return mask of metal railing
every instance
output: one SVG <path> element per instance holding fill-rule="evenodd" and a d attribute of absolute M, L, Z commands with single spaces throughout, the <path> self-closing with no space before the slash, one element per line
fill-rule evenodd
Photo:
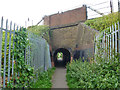
<path fill-rule="evenodd" d="M 6 87 L 6 83 L 10 81 L 10 78 L 14 76 L 14 65 L 17 58 L 15 58 L 14 53 L 15 55 L 14 48 L 15 48 L 14 39 L 13 39 L 15 36 L 15 31 L 21 30 L 21 27 L 19 27 L 15 24 L 11 24 L 13 23 L 11 21 L 10 24 L 9 25 L 8 23 L 8 20 L 4 21 L 6 22 L 6 27 L 7 28 L 3 29 L 3 21 L 4 23 L 3 16 L 1 20 L 0 33 L 0 87 L 6 88 L 4 87 Z M 49 46 L 45 39 L 44 39 L 39 36 L 33 34 L 29 32 L 28 33 L 28 38 L 30 42 L 30 44 L 27 48 L 26 46 L 25 53 L 25 63 L 30 65 L 30 66 L 34 67 L 35 72 L 37 72 L 39 69 L 39 72 L 46 70 L 49 68 L 51 68 L 51 61 L 50 57 Z M 8 25 L 11 27 L 9 28 L 8 29 Z"/>
<path fill-rule="evenodd" d="M 96 40 L 95 45 L 95 55 L 100 54 L 101 54 L 104 59 L 106 57 L 108 60 L 115 57 L 113 56 L 118 53 L 120 53 L 120 27 L 119 23 L 120 22 L 116 23 L 110 27 L 109 26 L 109 31 L 107 32 L 104 31 L 108 31 L 106 30 L 103 31 L 105 32 L 101 32 L 98 36 L 95 37 L 95 42 Z M 99 43 L 99 47 L 100 46 L 98 50 L 97 44 Z M 102 53 L 100 53 L 100 50 L 102 50 Z"/>

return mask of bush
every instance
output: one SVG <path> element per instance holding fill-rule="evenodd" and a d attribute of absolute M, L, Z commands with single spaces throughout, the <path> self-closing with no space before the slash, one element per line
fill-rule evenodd
<path fill-rule="evenodd" d="M 35 34 L 42 37 L 47 40 L 48 43 L 49 41 L 49 27 L 44 25 L 40 25 L 38 26 L 34 26 L 28 27 L 28 29 L 26 30 L 30 31 Z"/>
<path fill-rule="evenodd" d="M 86 21 L 85 24 L 91 27 L 92 28 L 93 28 L 97 30 L 102 31 L 107 28 L 111 26 L 113 23 L 113 25 L 118 22 L 118 12 L 114 13 L 111 14 L 107 15 L 106 15 L 102 17 L 97 18 L 89 20 Z"/>
<path fill-rule="evenodd" d="M 71 88 L 116 88 L 120 87 L 120 80 L 119 82 L 120 76 L 120 69 L 119 60 L 118 58 L 113 62 L 102 62 L 98 64 L 99 63 L 92 63 L 92 64 L 88 62 L 83 62 L 80 60 L 76 61 L 76 62 L 74 61 L 71 63 L 67 65 L 67 73 L 66 77 L 67 77 L 68 86 Z"/>
<path fill-rule="evenodd" d="M 35 88 L 51 88 L 52 86 L 52 81 L 51 83 L 52 76 L 55 70 L 55 67 L 54 67 L 51 69 L 46 70 L 48 71 L 42 72 L 37 76 L 39 76 L 36 82 L 32 84 L 32 86 L 30 87 Z"/>

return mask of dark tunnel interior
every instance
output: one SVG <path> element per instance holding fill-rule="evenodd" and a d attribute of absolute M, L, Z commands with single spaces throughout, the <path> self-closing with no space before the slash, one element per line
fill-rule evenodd
<path fill-rule="evenodd" d="M 55 67 L 65 67 L 68 62 L 70 62 L 71 57 L 70 53 L 67 49 L 63 48 L 60 48 L 56 50 L 54 54 L 54 59 L 53 57 L 54 61 Z M 61 52 L 63 55 L 63 56 L 62 60 L 58 60 L 57 55 L 57 54 Z"/>

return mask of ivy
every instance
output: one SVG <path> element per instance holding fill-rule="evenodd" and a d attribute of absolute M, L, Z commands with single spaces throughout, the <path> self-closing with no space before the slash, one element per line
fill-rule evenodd
<path fill-rule="evenodd" d="M 10 82 L 8 82 L 7 87 L 12 88 L 18 88 L 27 87 L 31 87 L 32 81 L 34 77 L 34 72 L 33 74 L 34 69 L 29 65 L 26 65 L 25 62 L 25 49 L 29 44 L 28 36 L 25 28 L 24 27 L 21 31 L 15 32 L 15 39 L 14 37 L 15 45 L 14 54 L 15 58 L 14 71 L 14 76 Z"/>

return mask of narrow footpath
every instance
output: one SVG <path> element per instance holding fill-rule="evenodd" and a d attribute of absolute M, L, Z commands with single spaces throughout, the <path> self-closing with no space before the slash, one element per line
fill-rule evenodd
<path fill-rule="evenodd" d="M 53 84 L 52 88 L 68 88 L 66 80 L 66 68 L 60 67 L 58 68 L 56 68 L 55 72 L 52 78 L 52 82 Z"/>

